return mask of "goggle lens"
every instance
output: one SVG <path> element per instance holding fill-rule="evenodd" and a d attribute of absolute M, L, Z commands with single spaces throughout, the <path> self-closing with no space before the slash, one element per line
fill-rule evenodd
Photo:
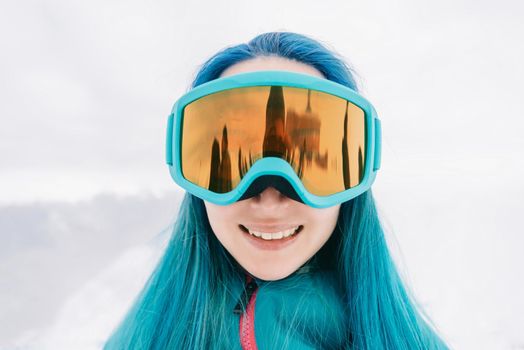
<path fill-rule="evenodd" d="M 366 161 L 366 134 L 365 115 L 363 110 L 345 99 L 319 91 L 301 88 L 282 86 L 251 86 L 220 91 L 200 98 L 185 106 L 182 119 L 181 166 L 183 176 L 193 184 L 217 193 L 226 193 L 234 189 L 256 161 L 266 157 L 278 157 L 287 161 L 310 193 L 319 196 L 328 196 L 356 186 L 363 180 Z"/>

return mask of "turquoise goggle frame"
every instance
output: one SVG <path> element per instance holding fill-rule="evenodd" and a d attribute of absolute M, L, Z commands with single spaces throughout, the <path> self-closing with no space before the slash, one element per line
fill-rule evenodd
<path fill-rule="evenodd" d="M 216 79 L 196 87 L 182 96 L 176 101 L 168 118 L 166 146 L 166 159 L 172 179 L 181 187 L 199 198 L 218 205 L 228 205 L 236 202 L 249 187 L 256 178 L 266 175 L 279 175 L 288 181 L 305 204 L 315 208 L 324 208 L 339 204 L 354 198 L 368 190 L 374 181 L 381 162 L 381 124 L 371 103 L 353 90 L 343 85 L 321 78 L 309 75 L 285 71 L 256 71 Z M 184 178 L 181 167 L 181 133 L 184 107 L 192 102 L 204 96 L 221 91 L 240 87 L 259 86 L 286 86 L 316 90 L 346 99 L 363 110 L 365 115 L 366 131 L 366 159 L 363 178 L 359 184 L 343 191 L 326 196 L 318 196 L 308 192 L 289 163 L 283 159 L 275 157 L 268 157 L 257 160 L 248 171 L 234 189 L 227 193 L 216 193 L 196 185 Z"/>

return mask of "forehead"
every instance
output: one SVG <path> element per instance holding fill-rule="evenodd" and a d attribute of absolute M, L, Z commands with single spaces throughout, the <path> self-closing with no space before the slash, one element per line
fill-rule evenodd
<path fill-rule="evenodd" d="M 317 77 L 324 78 L 322 73 L 314 67 L 301 62 L 277 56 L 260 56 L 237 63 L 225 69 L 219 77 L 224 77 L 242 73 L 264 70 L 281 70 L 312 75 Z"/>

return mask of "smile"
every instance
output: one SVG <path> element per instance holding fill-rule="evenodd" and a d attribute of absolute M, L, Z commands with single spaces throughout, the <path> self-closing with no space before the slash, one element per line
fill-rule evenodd
<path fill-rule="evenodd" d="M 247 233 L 251 234 L 251 235 L 264 240 L 278 240 L 282 239 L 287 238 L 301 231 L 304 226 L 301 225 L 277 232 L 267 233 L 269 232 L 262 232 L 249 229 L 242 225 L 239 225 L 242 230 Z"/>

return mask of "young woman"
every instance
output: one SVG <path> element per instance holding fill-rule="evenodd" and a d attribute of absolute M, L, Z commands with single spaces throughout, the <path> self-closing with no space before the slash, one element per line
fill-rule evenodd
<path fill-rule="evenodd" d="M 340 58 L 316 41 L 296 33 L 278 32 L 261 34 L 246 44 L 230 47 L 211 57 L 200 69 L 189 92 L 177 101 L 169 118 L 167 138 L 167 162 L 174 180 L 187 190 L 167 249 L 143 290 L 123 321 L 105 345 L 107 349 L 448 349 L 408 293 L 389 254 L 370 188 L 380 166 L 380 122 L 371 104 L 358 94 L 350 69 Z"/>

